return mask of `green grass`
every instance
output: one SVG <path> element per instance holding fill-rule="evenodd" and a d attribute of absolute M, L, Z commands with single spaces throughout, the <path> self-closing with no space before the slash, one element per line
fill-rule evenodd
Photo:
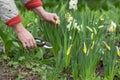
<path fill-rule="evenodd" d="M 8 65 L 11 65 L 16 68 L 19 68 L 19 65 L 24 65 L 27 69 L 32 69 L 33 73 L 35 72 L 40 75 L 42 76 L 40 80 L 68 80 L 71 78 L 74 80 L 89 80 L 87 79 L 94 80 L 113 80 L 115 75 L 117 75 L 119 79 L 120 78 L 119 65 L 119 61 L 116 50 L 116 46 L 120 45 L 119 44 L 120 36 L 119 32 L 120 32 L 119 26 L 120 28 L 120 18 L 119 16 L 120 12 L 119 8 L 119 4 L 117 4 L 117 1 L 112 2 L 107 0 L 104 3 L 104 0 L 93 2 L 93 5 L 87 3 L 91 3 L 84 0 L 81 0 L 81 5 L 79 5 L 79 9 L 76 11 L 68 10 L 68 3 L 62 4 L 65 2 L 64 1 L 57 5 L 56 4 L 56 0 L 50 2 L 44 1 L 45 5 L 45 9 L 50 12 L 56 12 L 59 16 L 61 21 L 60 26 L 59 28 L 54 28 L 57 26 L 43 21 L 37 16 L 32 12 L 24 9 L 20 11 L 21 15 L 23 18 L 23 23 L 28 30 L 32 33 L 34 37 L 39 36 L 43 36 L 45 40 L 49 41 L 53 46 L 53 48 L 49 50 L 42 48 L 38 48 L 27 51 L 24 50 L 21 44 L 17 39 L 14 33 L 11 29 L 11 28 L 6 27 L 3 23 L 1 26 L 0 32 L 1 40 L 2 43 L 5 47 L 6 53 L 5 57 L 3 53 L 2 60 L 6 60 L 8 61 Z M 103 63 L 103 76 L 97 75 L 96 70 L 98 66 L 100 61 L 104 62 Z M 110 25 L 111 27 L 111 22 L 115 22 L 117 26 L 116 31 L 111 33 L 109 31 Z M 69 14 L 73 19 L 70 21 L 68 21 L 69 17 L 65 17 L 66 13 L 67 15 Z M 95 3 L 100 3 L 99 5 L 95 5 Z M 84 50 L 86 45 L 86 53 Z M 103 43 L 104 41 L 107 45 L 107 46 Z M 110 48 L 109 50 L 107 47 L 108 45 Z M 21 4 L 18 5 L 23 7 Z M 49 57 L 52 55 L 54 57 Z M 98 27 L 102 26 L 102 28 Z"/>

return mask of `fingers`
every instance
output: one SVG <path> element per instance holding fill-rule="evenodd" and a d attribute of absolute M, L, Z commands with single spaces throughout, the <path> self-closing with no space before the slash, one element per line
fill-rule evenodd
<path fill-rule="evenodd" d="M 29 48 L 31 49 L 36 47 L 34 40 L 32 39 L 33 40 L 29 40 Z"/>
<path fill-rule="evenodd" d="M 53 22 L 51 23 L 55 24 L 56 20 L 59 20 L 59 17 L 56 15 L 58 14 L 52 13 L 48 15 L 51 17 L 48 18 L 50 22 Z"/>
<path fill-rule="evenodd" d="M 22 42 L 22 44 L 25 50 L 26 49 L 27 51 L 27 43 L 26 42 Z"/>
<path fill-rule="evenodd" d="M 36 43 L 34 39 L 29 39 L 24 42 L 22 42 L 24 49 L 28 50 L 36 47 Z"/>
<path fill-rule="evenodd" d="M 44 20 L 48 22 L 52 23 L 56 25 L 56 21 L 59 21 L 60 24 L 60 22 L 59 18 L 56 13 L 50 13 L 46 12 L 43 17 L 43 21 Z M 58 25 L 58 24 L 57 23 L 57 25 Z"/>
<path fill-rule="evenodd" d="M 35 48 L 36 46 L 36 42 L 34 38 L 30 32 L 25 29 L 23 30 L 18 33 L 17 34 L 18 38 L 21 42 L 24 48 L 24 49 L 28 50 L 29 49 Z"/>
<path fill-rule="evenodd" d="M 57 14 L 53 13 L 54 17 L 54 20 L 59 20 L 59 16 L 58 18 Z"/>
<path fill-rule="evenodd" d="M 53 17 L 51 21 L 54 25 L 55 24 L 57 28 L 59 27 L 60 23 L 59 16 L 58 18 L 57 14 L 53 13 Z"/>

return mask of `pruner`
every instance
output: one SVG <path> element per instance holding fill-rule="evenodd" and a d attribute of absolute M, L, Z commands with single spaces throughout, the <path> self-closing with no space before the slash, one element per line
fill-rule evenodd
<path fill-rule="evenodd" d="M 52 48 L 52 44 L 46 41 L 44 41 L 42 37 L 35 37 L 35 40 L 38 47 L 43 47 L 48 49 Z"/>

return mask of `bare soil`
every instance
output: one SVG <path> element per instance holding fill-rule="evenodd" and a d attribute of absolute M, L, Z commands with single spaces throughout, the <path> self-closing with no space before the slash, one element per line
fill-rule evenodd
<path fill-rule="evenodd" d="M 19 67 L 18 69 L 12 68 L 14 67 L 9 67 L 5 64 L 3 63 L 5 62 L 0 62 L 0 80 L 17 80 L 18 78 L 20 79 L 18 80 L 40 80 L 40 75 L 33 73 L 29 70 L 27 70 L 27 69 L 23 67 Z M 21 73 L 22 76 L 23 74 L 22 78 L 20 78 L 19 77 Z"/>

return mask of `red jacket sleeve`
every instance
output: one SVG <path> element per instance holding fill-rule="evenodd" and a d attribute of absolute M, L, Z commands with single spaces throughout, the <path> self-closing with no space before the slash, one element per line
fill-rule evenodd
<path fill-rule="evenodd" d="M 41 6 L 42 6 L 42 1 L 40 0 L 32 0 L 28 1 L 25 5 L 28 10 L 29 10 L 36 7 Z"/>
<path fill-rule="evenodd" d="M 21 22 L 21 18 L 19 14 L 18 10 L 15 4 L 14 0 L 6 0 L 8 1 L 4 0 L 0 0 L 0 19 L 9 26 L 12 26 L 16 24 Z"/>

